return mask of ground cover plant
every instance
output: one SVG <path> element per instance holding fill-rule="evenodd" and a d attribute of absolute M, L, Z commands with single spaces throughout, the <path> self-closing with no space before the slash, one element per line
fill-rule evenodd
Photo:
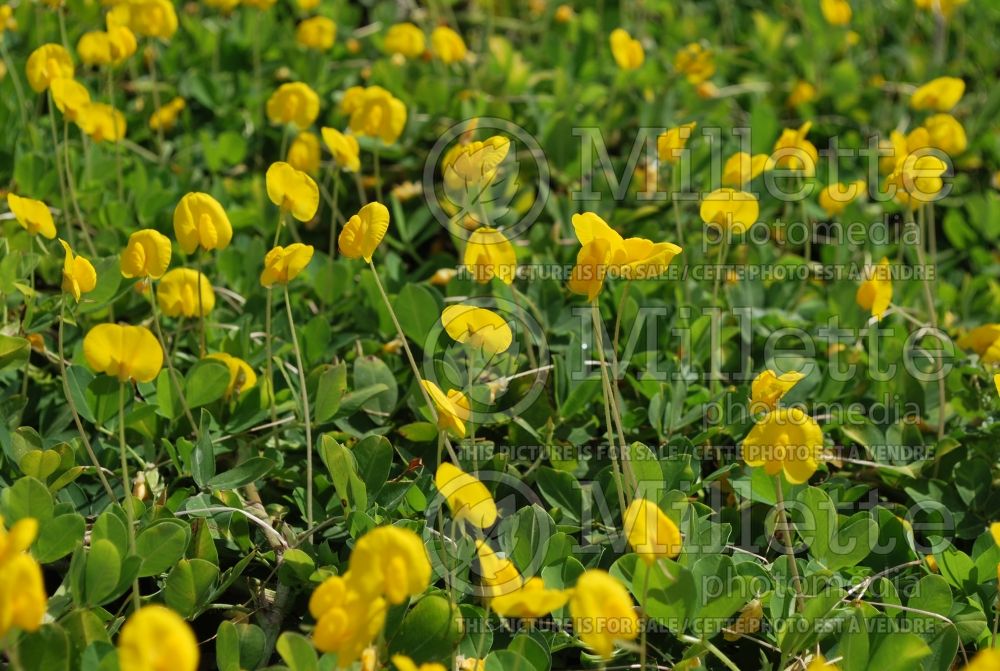
<path fill-rule="evenodd" d="M 0 9 L 0 661 L 13 670 L 557 671 L 561 669 L 996 670 L 1000 557 L 1000 140 L 1000 5 L 984 0 L 580 1 L 203 0 L 9 0 Z"/>

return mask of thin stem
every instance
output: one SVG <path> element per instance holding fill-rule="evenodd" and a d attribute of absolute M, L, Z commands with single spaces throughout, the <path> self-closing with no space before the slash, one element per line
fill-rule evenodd
<path fill-rule="evenodd" d="M 915 245 L 922 277 L 922 286 L 929 317 L 930 323 L 939 341 L 939 347 L 935 352 L 935 358 L 937 366 L 938 406 L 938 440 L 944 438 L 946 413 L 946 380 L 942 370 L 942 362 L 940 350 L 940 338 L 937 334 L 938 328 L 938 322 L 933 290 L 929 276 L 930 268 L 923 245 L 927 244 L 926 207 L 921 207 L 918 211 L 918 231 L 919 239 Z"/>
<path fill-rule="evenodd" d="M 622 470 L 619 460 L 618 450 L 615 442 L 611 416 L 609 386 L 607 382 L 607 374 L 603 351 L 603 345 L 597 344 L 596 348 L 599 354 L 599 365 L 601 369 L 602 385 L 602 395 L 604 403 L 606 429 L 610 454 L 612 459 L 613 473 L 618 494 L 621 513 L 624 517 L 626 509 L 626 504 Z M 592 319 L 595 343 L 601 343 L 601 337 L 596 300 L 592 304 Z"/>
<path fill-rule="evenodd" d="M 642 587 L 640 605 L 642 609 L 642 613 L 641 624 L 642 628 L 640 636 L 640 667 L 641 671 L 646 671 L 647 665 L 647 650 L 648 616 L 645 606 L 648 596 L 650 566 L 646 566 Z"/>
<path fill-rule="evenodd" d="M 376 143 L 373 151 L 374 153 L 374 174 L 376 197 L 378 202 L 383 202 L 382 192 L 379 145 Z"/>
<path fill-rule="evenodd" d="M 119 448 L 124 491 L 123 497 L 128 529 L 128 537 L 130 554 L 136 555 L 136 540 L 134 510 L 131 500 L 131 481 L 129 476 L 127 460 L 127 449 L 125 437 L 125 396 L 126 382 L 120 382 L 118 403 L 119 417 Z M 138 578 L 134 578 L 132 589 L 132 599 L 133 611 L 139 610 L 140 604 L 140 598 Z"/>
<path fill-rule="evenodd" d="M 158 55 L 155 46 L 155 42 L 151 39 L 149 44 L 150 48 L 150 56 L 148 61 L 151 80 L 151 87 L 154 110 L 159 110 L 161 105 L 158 87 L 158 83 L 156 61 Z M 164 133 L 162 125 L 158 125 L 157 129 L 157 146 L 158 162 L 162 165 L 165 159 L 164 150 Z"/>
<path fill-rule="evenodd" d="M 342 178 L 340 169 L 334 165 L 333 170 L 334 174 L 333 189 L 331 197 L 331 214 L 329 244 L 329 255 L 331 259 L 335 258 L 337 246 L 337 232 L 339 215 L 338 201 Z"/>
<path fill-rule="evenodd" d="M 179 380 L 176 370 L 173 365 L 171 354 L 167 347 L 162 331 L 154 288 L 150 279 L 149 281 L 149 295 L 155 331 L 161 347 L 166 354 L 165 359 L 170 379 L 183 411 L 197 437 L 200 437 L 200 429 L 194 418 L 186 399 L 183 388 Z"/>
<path fill-rule="evenodd" d="M 272 341 L 273 337 L 272 328 L 272 314 L 273 292 L 271 287 L 267 287 L 266 297 L 265 328 L 266 370 L 271 420 L 271 436 L 274 440 L 274 447 L 278 447 L 276 428 L 277 424 L 277 414 L 275 398 L 275 389 L 273 371 L 273 362 Z"/>
<path fill-rule="evenodd" d="M 0 34 L 0 51 L 5 65 L 13 83 L 17 100 L 17 105 L 21 118 L 22 124 L 22 128 L 26 129 L 30 128 L 29 122 L 25 105 L 25 97 L 19 75 L 9 55 L 4 38 Z"/>
<path fill-rule="evenodd" d="M 776 512 L 778 516 L 776 523 L 781 529 L 785 536 L 785 550 L 792 579 L 792 584 L 795 591 L 795 607 L 797 612 L 802 605 L 803 591 L 793 546 L 794 526 L 787 516 L 785 508 L 782 486 L 781 475 L 779 474 L 774 476 L 776 499 Z"/>
<path fill-rule="evenodd" d="M 313 524 L 313 455 L 311 425 L 311 417 L 306 380 L 301 352 L 298 342 L 287 284 L 283 284 L 285 305 L 297 367 L 306 437 L 307 461 L 306 504 L 307 528 L 311 528 Z"/>
<path fill-rule="evenodd" d="M 199 354 L 202 359 L 205 355 L 207 350 L 206 343 L 206 331 L 202 291 L 202 282 L 209 282 L 203 273 L 204 259 L 204 253 L 203 251 L 198 254 L 198 281 L 197 291 L 198 301 L 199 333 Z M 211 288 L 210 282 L 208 287 Z"/>
<path fill-rule="evenodd" d="M 73 174 L 72 166 L 69 155 L 68 122 L 64 116 L 63 141 L 63 156 L 66 179 L 70 197 L 77 220 L 84 238 L 91 253 L 96 256 L 97 252 L 93 241 L 84 223 L 84 218 L 79 206 L 76 193 L 75 178 Z M 71 224 L 67 213 L 66 217 L 67 225 L 67 229 L 71 235 L 71 247 L 72 245 L 72 234 L 73 228 Z"/>
<path fill-rule="evenodd" d="M 115 144 L 116 180 L 118 202 L 124 201 L 124 191 L 122 161 L 122 142 L 118 140 Z M 114 74 L 110 65 L 106 67 L 106 83 L 108 102 L 112 109 L 115 109 L 114 81 Z"/>
<path fill-rule="evenodd" d="M 68 211 L 69 206 L 68 201 L 65 180 L 63 173 L 62 163 L 59 152 L 60 150 L 54 114 L 55 115 L 56 107 L 50 90 L 48 96 L 49 109 L 48 114 L 55 158 L 58 178 L 59 182 L 62 206 L 62 217 L 68 221 Z"/>
<path fill-rule="evenodd" d="M 117 499 L 110 484 L 105 475 L 83 425 L 69 386 L 66 363 L 64 352 L 64 320 L 66 299 L 64 294 L 60 303 L 60 309 L 57 344 L 58 348 L 58 356 L 64 394 L 74 419 L 74 421 L 86 451 L 109 498 L 113 503 Z"/>
<path fill-rule="evenodd" d="M 622 315 L 631 285 L 631 281 L 626 281 L 617 307 L 613 334 L 612 349 L 616 354 L 615 360 L 617 361 L 617 356 L 621 323 Z M 616 369 L 615 378 L 619 375 Z"/>

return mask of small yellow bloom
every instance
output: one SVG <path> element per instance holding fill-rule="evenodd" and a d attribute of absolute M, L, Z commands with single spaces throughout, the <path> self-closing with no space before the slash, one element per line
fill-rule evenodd
<path fill-rule="evenodd" d="M 777 475 L 783 471 L 788 482 L 799 485 L 807 482 L 817 469 L 823 445 L 823 435 L 819 425 L 799 408 L 780 408 L 770 412 L 757 422 L 744 439 L 741 450 L 743 459 L 749 467 L 764 467 L 767 475 Z"/>
<path fill-rule="evenodd" d="M 57 44 L 49 43 L 36 48 L 30 55 L 25 66 L 27 79 L 32 89 L 38 93 L 45 91 L 54 79 L 65 78 L 72 79 L 74 75 L 74 66 L 69 53 L 63 46 Z"/>
<path fill-rule="evenodd" d="M 349 116 L 349 127 L 355 134 L 379 138 L 386 144 L 393 144 L 401 134 L 406 124 L 407 112 L 405 104 L 381 86 L 372 86 L 365 88 L 356 85 L 345 92 L 341 105 L 341 111 Z"/>
<path fill-rule="evenodd" d="M 480 196 L 483 188 L 493 182 L 501 164 L 508 155 L 510 148 L 510 140 L 504 136 L 496 135 L 488 138 L 484 141 L 475 141 L 464 144 L 457 144 L 449 149 L 442 160 L 442 171 L 446 187 L 451 191 L 470 189 L 472 196 Z"/>
<path fill-rule="evenodd" d="M 5 638 L 12 627 L 27 632 L 38 631 L 47 610 L 47 597 L 42 573 L 37 561 L 27 552 L 38 534 L 38 521 L 33 518 L 22 518 L 7 530 L 0 517 L 0 638 Z"/>
<path fill-rule="evenodd" d="M 797 129 L 784 129 L 773 147 L 772 159 L 777 167 L 803 172 L 807 176 L 813 176 L 818 160 L 818 150 L 806 137 L 811 128 L 812 122 L 807 122 Z"/>
<path fill-rule="evenodd" d="M 124 277 L 144 279 L 148 278 L 157 279 L 163 276 L 169 265 L 172 252 L 172 247 L 169 238 L 152 229 L 144 229 L 131 234 L 127 245 L 120 258 L 121 272 Z"/>
<path fill-rule="evenodd" d="M 115 24 L 109 13 L 107 23 L 107 34 L 110 44 L 112 59 L 112 64 L 119 64 L 136 53 L 138 46 L 136 36 L 128 26 Z"/>
<path fill-rule="evenodd" d="M 163 352 L 155 336 L 145 327 L 104 323 L 91 328 L 84 338 L 83 347 L 85 358 L 91 369 L 99 373 L 105 373 L 123 382 L 134 380 L 138 382 L 149 382 L 156 378 L 163 366 Z"/>
<path fill-rule="evenodd" d="M 490 492 L 476 477 L 465 472 L 451 463 L 444 462 L 439 465 L 435 477 L 435 486 L 445 499 L 455 519 L 459 521 L 466 521 L 478 528 L 485 529 L 491 526 L 496 522 L 498 515 L 497 507 Z"/>
<path fill-rule="evenodd" d="M 1000 548 L 1000 522 L 993 522 L 990 526 L 990 533 L 996 545 Z"/>
<path fill-rule="evenodd" d="M 311 260 L 314 253 L 313 246 L 300 243 L 294 243 L 285 247 L 277 246 L 268 252 L 264 260 L 264 269 L 260 277 L 261 284 L 265 287 L 270 287 L 277 283 L 286 285 L 301 273 Z"/>
<path fill-rule="evenodd" d="M 697 122 L 689 122 L 677 127 L 671 128 L 658 136 L 657 141 L 657 153 L 660 163 L 675 164 L 679 161 L 686 146 L 688 140 L 697 126 Z"/>
<path fill-rule="evenodd" d="M 91 66 L 98 66 L 107 65 L 113 62 L 112 44 L 108 33 L 101 31 L 90 31 L 83 34 L 78 41 L 76 47 L 77 54 L 84 65 Z"/>
<path fill-rule="evenodd" d="M 724 631 L 724 639 L 731 642 L 739 640 L 741 636 L 753 634 L 759 632 L 762 627 L 764 613 L 761 601 L 758 599 L 753 599 L 742 608 L 733 625 Z"/>
<path fill-rule="evenodd" d="M 565 24 L 571 22 L 575 16 L 575 12 L 571 6 L 567 4 L 561 4 L 556 9 L 553 16 L 554 20 L 558 23 Z"/>
<path fill-rule="evenodd" d="M 485 659 L 482 659 L 470 657 L 465 657 L 460 660 L 458 671 L 486 671 Z"/>
<path fill-rule="evenodd" d="M 793 108 L 801 106 L 809 103 L 816 99 L 817 95 L 816 87 L 812 84 L 803 80 L 798 80 L 791 90 L 786 102 L 787 106 Z"/>
<path fill-rule="evenodd" d="M 576 261 L 567 284 L 569 290 L 573 293 L 587 296 L 588 301 L 594 301 L 601 291 L 611 259 L 611 245 L 605 238 L 596 238 L 583 245 L 577 255 Z"/>
<path fill-rule="evenodd" d="M 509 324 L 499 315 L 488 309 L 457 303 L 444 309 L 441 316 L 441 321 L 448 334 L 458 342 L 467 344 L 476 349 L 481 349 L 485 355 L 491 357 L 506 351 L 512 343 L 513 335 Z"/>
<path fill-rule="evenodd" d="M 337 27 L 334 21 L 324 16 L 314 16 L 299 23 L 296 29 L 296 41 L 303 47 L 320 51 L 327 51 L 335 44 Z"/>
<path fill-rule="evenodd" d="M 444 63 L 449 64 L 462 61 L 466 58 L 467 50 L 466 44 L 460 34 L 451 28 L 443 25 L 437 27 L 432 31 L 431 38 L 432 49 L 435 56 Z"/>
<path fill-rule="evenodd" d="M 822 655 L 817 654 L 807 666 L 805 671 L 840 671 L 839 667 L 832 663 L 828 663 Z"/>
<path fill-rule="evenodd" d="M 197 671 L 199 660 L 199 649 L 197 640 L 190 626 L 181 616 L 165 606 L 150 604 L 141 608 L 130 616 L 122 628 L 118 640 L 119 671 Z"/>
<path fill-rule="evenodd" d="M 1000 362 L 1000 323 L 991 323 L 976 327 L 966 334 L 959 338 L 957 342 L 958 346 L 964 349 L 971 349 L 979 355 L 983 363 L 995 363 Z"/>
<path fill-rule="evenodd" d="M 710 78 L 716 71 L 713 52 L 698 43 L 690 43 L 677 52 L 674 61 L 674 69 L 685 76 L 688 82 L 694 85 L 701 84 Z"/>
<path fill-rule="evenodd" d="M 435 286 L 445 286 L 450 283 L 453 278 L 459 273 L 455 268 L 439 268 L 431 277 L 428 281 L 431 284 Z"/>
<path fill-rule="evenodd" d="M 915 0 L 915 5 L 919 8 L 924 10 L 931 11 L 936 14 L 940 14 L 943 18 L 947 19 L 951 16 L 955 9 L 966 4 L 967 0 Z"/>
<path fill-rule="evenodd" d="M 471 413 L 470 405 L 467 397 L 460 390 L 451 390 L 446 394 L 433 382 L 426 380 L 421 380 L 422 385 L 430 397 L 436 411 L 438 427 L 449 431 L 458 437 L 463 438 L 466 432 L 465 424 Z"/>
<path fill-rule="evenodd" d="M 849 204 L 864 194 L 866 185 L 863 180 L 858 180 L 849 184 L 837 183 L 826 186 L 821 191 L 818 198 L 819 204 L 830 218 L 842 213 Z"/>
<path fill-rule="evenodd" d="M 120 21 L 138 35 L 153 38 L 170 39 L 176 31 L 178 26 L 178 20 L 173 2 L 169 0 L 129 0 L 128 3 L 116 5 L 116 10 L 123 6 L 122 16 L 127 17 L 127 21 Z"/>
<path fill-rule="evenodd" d="M 613 653 L 616 641 L 633 641 L 640 633 L 640 623 L 631 598 L 625 588 L 619 581 L 603 570 L 589 568 L 580 576 L 569 600 L 570 613 L 573 620 L 573 632 L 600 657 L 609 658 Z"/>
<path fill-rule="evenodd" d="M 493 598 L 512 593 L 521 588 L 524 583 L 521 575 L 510 559 L 501 559 L 484 540 L 476 540 L 478 563 L 485 598 Z"/>
<path fill-rule="evenodd" d="M 621 28 L 617 28 L 610 33 L 610 44 L 613 57 L 619 68 L 626 71 L 638 69 L 644 63 L 645 55 L 644 50 L 639 40 L 632 38 L 628 32 Z"/>
<path fill-rule="evenodd" d="M 173 222 L 175 235 L 184 254 L 193 254 L 199 247 L 205 250 L 224 249 L 228 246 L 232 238 L 232 226 L 224 209 L 216 199 L 207 193 L 191 192 L 182 197 L 173 214 Z"/>
<path fill-rule="evenodd" d="M 928 570 L 934 573 L 940 573 L 940 570 L 935 558 L 932 554 L 929 554 L 924 557 L 924 561 L 926 562 Z"/>
<path fill-rule="evenodd" d="M 172 130 L 175 126 L 180 115 L 186 107 L 186 101 L 180 97 L 176 97 L 167 103 L 154 111 L 149 120 L 149 128 L 155 131 L 161 130 L 166 131 Z"/>
<path fill-rule="evenodd" d="M 739 189 L 767 170 L 771 169 L 772 165 L 769 156 L 764 154 L 751 155 L 745 152 L 738 152 L 728 158 L 723 167 L 722 185 Z"/>
<path fill-rule="evenodd" d="M 849 24 L 852 17 L 852 9 L 850 3 L 846 0 L 821 0 L 820 6 L 823 17 L 830 24 L 836 26 L 844 26 Z"/>
<path fill-rule="evenodd" d="M 320 104 L 319 98 L 315 91 L 305 83 L 299 82 L 284 83 L 271 95 L 266 104 L 267 115 L 272 124 L 292 124 L 301 129 L 308 128 L 315 120 L 319 114 Z"/>
<path fill-rule="evenodd" d="M 63 271 L 62 290 L 72 296 L 78 302 L 83 294 L 91 291 L 96 287 L 97 277 L 95 269 L 88 259 L 80 256 L 75 256 L 69 244 L 60 238 L 59 242 L 65 250 L 65 257 Z"/>
<path fill-rule="evenodd" d="M 309 601 L 309 611 L 317 621 L 312 636 L 314 644 L 321 652 L 336 653 L 339 668 L 348 668 L 359 658 L 375 639 L 383 627 L 387 610 L 386 600 L 378 596 L 369 596 L 359 591 L 349 573 L 345 576 L 331 576 L 315 589 Z"/>
<path fill-rule="evenodd" d="M 757 221 L 759 214 L 759 204 L 756 198 L 752 194 L 725 187 L 709 193 L 702 202 L 700 208 L 700 215 L 705 224 L 713 224 L 736 233 L 741 233 L 747 230 Z"/>
<path fill-rule="evenodd" d="M 924 84 L 915 90 L 910 99 L 910 107 L 915 110 L 931 110 L 941 112 L 947 112 L 957 105 L 965 92 L 965 84 L 962 79 L 953 77 L 939 77 Z"/>
<path fill-rule="evenodd" d="M 1000 650 L 993 648 L 984 648 L 978 652 L 974 658 L 963 669 L 963 671 L 998 671 L 1000 668 Z"/>
<path fill-rule="evenodd" d="M 167 317 L 197 317 L 206 315 L 214 308 L 215 300 L 213 289 L 208 279 L 197 270 L 186 268 L 178 268 L 165 273 L 156 288 L 156 299 L 161 310 Z"/>
<path fill-rule="evenodd" d="M 116 108 L 108 104 L 91 102 L 77 112 L 77 124 L 80 129 L 96 142 L 117 142 L 126 136 L 126 121 L 124 115 Z"/>
<path fill-rule="evenodd" d="M 770 411 L 777 408 L 778 401 L 800 381 L 805 377 L 801 372 L 791 371 L 778 375 L 773 370 L 767 369 L 754 378 L 751 384 L 751 412 Z"/>
<path fill-rule="evenodd" d="M 993 379 L 999 395 L 1000 393 L 1000 372 L 994 375 Z M 995 540 L 1000 544 L 1000 537 L 994 535 Z"/>
<path fill-rule="evenodd" d="M 364 206 L 346 222 L 338 238 L 338 248 L 344 256 L 354 259 L 362 258 L 370 264 L 375 251 L 387 232 L 390 221 L 390 215 L 388 209 L 380 203 L 373 202 Z"/>
<path fill-rule="evenodd" d="M 68 121 L 76 121 L 80 111 L 91 103 L 89 91 L 82 84 L 72 79 L 57 79 L 50 83 L 50 92 L 55 105 Z"/>
<path fill-rule="evenodd" d="M 651 565 L 661 558 L 674 558 L 680 553 L 682 538 L 677 526 L 656 504 L 645 499 L 640 498 L 632 501 L 626 511 L 623 521 L 624 532 L 629 544 L 646 564 Z"/>
<path fill-rule="evenodd" d="M 19 224 L 28 231 L 30 235 L 41 235 L 49 240 L 56 237 L 56 229 L 51 212 L 46 204 L 42 201 L 18 196 L 13 193 L 7 193 L 7 204 Z"/>
<path fill-rule="evenodd" d="M 944 185 L 943 176 L 947 170 L 947 165 L 940 157 L 918 151 L 902 158 L 887 179 L 886 184 L 887 188 L 893 190 L 896 200 L 902 204 L 914 207 L 935 200 Z"/>
<path fill-rule="evenodd" d="M 257 382 L 257 375 L 247 362 L 242 359 L 223 352 L 209 354 L 207 358 L 216 359 L 224 363 L 229 369 L 230 380 L 225 395 L 226 399 L 239 396 L 244 392 L 254 388 Z"/>
<path fill-rule="evenodd" d="M 889 266 L 889 259 L 883 256 L 881 261 L 873 268 L 869 268 L 867 273 L 868 277 L 860 284 L 855 300 L 863 310 L 870 310 L 873 317 L 882 318 L 892 301 L 892 272 Z"/>
<path fill-rule="evenodd" d="M 406 22 L 393 25 L 387 30 L 383 46 L 387 54 L 400 54 L 408 58 L 415 58 L 423 54 L 426 44 L 425 36 L 422 30 L 412 23 Z"/>
<path fill-rule="evenodd" d="M 530 620 L 540 618 L 565 605 L 570 597 L 570 593 L 565 590 L 549 589 L 545 587 L 544 582 L 541 577 L 531 577 L 519 588 L 493 598 L 490 603 L 492 610 L 504 617 L 510 617 Z"/>
<path fill-rule="evenodd" d="M 362 593 L 372 596 L 383 595 L 388 603 L 398 605 L 409 597 L 421 594 L 429 585 L 432 571 L 423 540 L 414 531 L 394 526 L 382 526 L 368 532 L 358 540 L 351 555 L 349 565 L 351 581 Z"/>
<path fill-rule="evenodd" d="M 390 659 L 398 671 L 448 671 L 442 664 L 433 662 L 423 663 L 418 666 L 413 660 L 406 656 L 402 655 L 393 655 Z"/>
<path fill-rule="evenodd" d="M 913 151 L 923 146 L 929 146 L 940 150 L 952 157 L 958 156 L 966 150 L 968 143 L 966 133 L 961 123 L 952 115 L 944 113 L 929 116 L 924 122 L 920 136 L 919 146 L 909 147 L 910 138 L 908 136 L 908 148 Z"/>
<path fill-rule="evenodd" d="M 357 172 L 360 168 L 359 143 L 355 136 L 343 133 L 333 128 L 323 127 L 321 133 L 324 142 L 333 156 L 335 163 L 342 169 L 348 172 Z"/>
<path fill-rule="evenodd" d="M 318 175 L 320 162 L 320 147 L 319 138 L 313 133 L 304 130 L 297 136 L 289 148 L 286 160 L 295 169 L 311 175 Z"/>
<path fill-rule="evenodd" d="M 5 31 L 9 30 L 13 31 L 17 30 L 17 22 L 13 15 L 13 8 L 10 4 L 0 5 L 0 37 L 3 37 Z"/>
<path fill-rule="evenodd" d="M 907 137 L 901 132 L 895 130 L 891 132 L 888 140 L 884 139 L 880 140 L 879 145 L 880 158 L 879 159 L 879 169 L 881 173 L 886 174 L 892 173 L 898 164 L 905 158 L 908 153 Z"/>
<path fill-rule="evenodd" d="M 319 205 L 319 190 L 314 180 L 306 173 L 296 169 L 284 161 L 271 164 L 266 174 L 266 190 L 271 201 L 284 210 L 290 211 L 293 217 L 298 220 L 304 222 L 311 220 L 315 215 Z"/>
<path fill-rule="evenodd" d="M 472 232 L 467 242 L 463 257 L 463 263 L 467 270 L 477 282 L 488 283 L 494 276 L 509 285 L 514 281 L 516 274 L 516 254 L 513 246 L 499 230 L 487 227 L 481 227 Z"/>

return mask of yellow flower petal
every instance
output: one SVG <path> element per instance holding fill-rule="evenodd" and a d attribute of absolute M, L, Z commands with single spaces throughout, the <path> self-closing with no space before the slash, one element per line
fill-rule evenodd
<path fill-rule="evenodd" d="M 367 262 L 371 263 L 374 252 L 384 237 L 388 229 L 390 218 L 388 209 L 380 203 L 374 202 L 362 207 L 357 214 L 351 217 L 345 224 L 338 238 L 338 246 L 342 254 L 349 258 L 363 258 Z"/>
<path fill-rule="evenodd" d="M 475 477 L 464 472 L 452 464 L 445 462 L 439 466 L 435 476 L 435 485 L 446 501 L 456 520 L 462 520 L 482 529 L 488 528 L 496 522 L 498 515 L 496 505 L 488 489 Z"/>

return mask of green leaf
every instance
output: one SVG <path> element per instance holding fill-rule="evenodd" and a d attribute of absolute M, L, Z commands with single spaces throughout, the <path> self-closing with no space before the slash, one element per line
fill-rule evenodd
<path fill-rule="evenodd" d="M 210 480 L 215 476 L 216 466 L 213 443 L 210 434 L 211 417 L 206 409 L 201 410 L 199 437 L 191 453 L 191 470 L 193 478 L 198 485 L 203 488 L 207 487 Z"/>
<path fill-rule="evenodd" d="M 43 626 L 35 632 L 29 633 L 22 633 L 17 642 L 17 652 L 18 666 L 23 669 L 33 669 L 49 671 L 69 670 L 71 661 L 69 639 L 63 628 L 59 624 L 51 623 Z"/>
<path fill-rule="evenodd" d="M 383 423 L 394 408 L 398 399 L 398 386 L 393 372 L 381 359 L 369 356 L 356 358 L 354 368 L 354 385 L 356 390 L 362 390 L 377 384 L 385 385 L 385 390 L 377 393 L 364 402 L 361 407 L 377 423 Z"/>
<path fill-rule="evenodd" d="M 230 490 L 246 485 L 259 479 L 269 472 L 275 465 L 273 460 L 262 457 L 252 457 L 234 467 L 234 468 L 212 477 L 207 483 L 207 488 L 215 490 Z"/>
<path fill-rule="evenodd" d="M 0 508 L 6 524 L 10 525 L 19 520 L 28 517 L 32 517 L 38 520 L 40 524 L 45 524 L 52 518 L 54 504 L 52 497 L 45 485 L 37 479 L 27 476 L 19 479 L 11 486 L 0 491 Z"/>
<path fill-rule="evenodd" d="M 423 285 L 412 283 L 407 283 L 393 301 L 393 306 L 403 332 L 419 349 L 433 349 L 433 344 L 428 345 L 426 341 L 428 335 L 438 320 L 441 313 L 441 305 L 435 293 Z"/>
<path fill-rule="evenodd" d="M 283 661 L 287 664 L 290 671 L 318 671 L 318 661 L 314 646 L 309 639 L 299 634 L 291 632 L 283 632 L 277 641 L 276 648 Z"/>
<path fill-rule="evenodd" d="M 100 605 L 109 597 L 113 595 L 118 584 L 121 571 L 121 558 L 116 547 L 108 540 L 98 540 L 92 544 L 86 559 L 85 584 L 86 602 L 93 605 Z"/>
<path fill-rule="evenodd" d="M 326 369 L 320 377 L 317 390 L 314 413 L 315 423 L 325 423 L 335 417 L 347 388 L 347 367 L 345 363 L 340 363 Z"/>
<path fill-rule="evenodd" d="M 930 648 L 918 635 L 907 632 L 897 632 L 885 635 L 873 652 L 868 665 L 868 671 L 910 671 L 918 666 L 917 662 L 931 654 Z"/>
<path fill-rule="evenodd" d="M 305 552 L 296 548 L 286 550 L 282 558 L 282 562 L 278 569 L 278 577 L 283 583 L 293 585 L 297 583 L 302 584 L 307 583 L 310 577 L 315 570 L 315 563 L 311 557 Z"/>
<path fill-rule="evenodd" d="M 421 598 L 405 616 L 396 634 L 389 642 L 390 654 L 406 654 L 418 664 L 435 661 L 442 662 L 448 659 L 462 637 L 462 630 L 459 610 L 446 598 L 439 595 L 433 594 Z"/>
<path fill-rule="evenodd" d="M 541 494 L 551 506 L 559 509 L 568 520 L 574 523 L 580 523 L 583 513 L 583 493 L 579 483 L 573 475 L 564 471 L 557 471 L 549 467 L 540 467 L 537 471 L 537 483 Z"/>
<path fill-rule="evenodd" d="M 216 665 L 219 671 L 241 671 L 239 634 L 235 624 L 228 620 L 222 620 L 217 631 L 215 644 L 216 654 Z"/>
<path fill-rule="evenodd" d="M 365 485 L 366 491 L 369 497 L 375 497 L 388 480 L 394 453 L 391 443 L 383 436 L 372 435 L 364 438 L 354 445 L 352 450 L 357 466 L 358 473 Z"/>
<path fill-rule="evenodd" d="M 199 559 L 181 559 L 168 576 L 164 588 L 164 599 L 169 606 L 185 618 L 192 617 L 200 607 L 204 606 L 219 575 L 218 567 L 207 561 Z"/>
<path fill-rule="evenodd" d="M 71 553 L 78 542 L 82 540 L 86 529 L 86 525 L 84 517 L 76 513 L 66 513 L 53 518 L 45 524 L 40 526 L 38 538 L 35 545 L 34 552 L 37 560 L 42 564 L 50 563 Z"/>
<path fill-rule="evenodd" d="M 185 397 L 190 408 L 196 408 L 206 405 L 222 398 L 228 386 L 230 377 L 228 367 L 220 360 L 207 358 L 201 360 L 193 366 L 186 376 L 185 387 Z"/>
<path fill-rule="evenodd" d="M 163 519 L 142 530 L 136 538 L 136 552 L 142 561 L 139 570 L 139 577 L 147 577 L 162 574 L 175 564 L 183 556 L 189 540 L 190 530 L 187 524 L 178 520 L 168 519 Z"/>
<path fill-rule="evenodd" d="M 30 352 L 30 342 L 25 338 L 11 336 L 0 334 L 0 370 L 17 369 L 22 368 L 28 360 Z"/>
<path fill-rule="evenodd" d="M 66 377 L 72 400 L 78 413 L 81 417 L 89 422 L 94 423 L 96 418 L 87 398 L 86 390 L 95 377 L 93 373 L 81 366 L 68 366 L 66 370 Z"/>

